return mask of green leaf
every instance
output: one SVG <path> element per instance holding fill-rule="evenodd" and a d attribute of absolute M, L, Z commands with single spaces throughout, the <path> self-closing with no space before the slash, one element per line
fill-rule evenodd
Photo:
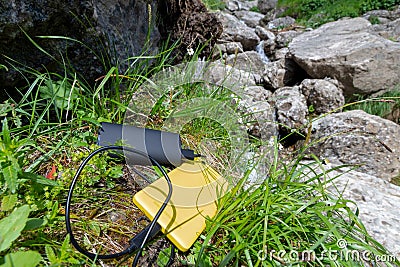
<path fill-rule="evenodd" d="M 71 86 L 67 81 L 63 80 L 64 81 L 57 81 L 53 82 L 51 81 L 47 81 L 45 86 L 40 86 L 39 89 L 41 97 L 49 100 L 54 101 L 56 107 L 60 109 L 64 109 L 68 108 L 70 102 L 74 100 L 78 97 Z"/>
<path fill-rule="evenodd" d="M 30 213 L 30 209 L 28 205 L 24 205 L 16 209 L 7 217 L 3 218 L 0 222 L 0 252 L 5 250 L 9 248 L 14 240 L 15 240 L 19 237 L 21 232 L 24 228 L 28 219 L 29 213 Z M 20 265 L 15 265 L 18 266 Z"/>
<path fill-rule="evenodd" d="M 69 252 L 71 249 L 70 237 L 71 236 L 67 235 L 66 236 L 61 247 L 60 252 L 61 254 L 59 258 L 64 259 L 68 257 L 69 253 Z"/>
<path fill-rule="evenodd" d="M 45 247 L 46 255 L 51 264 L 53 264 L 57 263 L 57 257 L 53 249 L 50 245 L 46 245 Z"/>
<path fill-rule="evenodd" d="M 6 147 L 8 147 L 11 143 L 11 138 L 8 126 L 7 119 L 8 118 L 4 118 L 2 126 L 2 134 L 3 140 L 2 140 Z"/>
<path fill-rule="evenodd" d="M 43 219 L 39 218 L 28 218 L 28 219 L 25 226 L 23 230 L 26 231 L 28 231 L 36 229 L 41 227 L 45 225 L 46 225 L 47 221 Z"/>
<path fill-rule="evenodd" d="M 18 185 L 17 181 L 18 179 L 18 173 L 15 168 L 11 165 L 10 165 L 6 167 L 3 167 L 3 175 L 6 182 L 8 188 L 11 192 L 13 194 L 15 193 Z"/>
<path fill-rule="evenodd" d="M 123 174 L 122 166 L 114 166 L 110 168 L 109 172 L 109 176 L 113 178 L 118 178 L 122 176 Z"/>
<path fill-rule="evenodd" d="M 93 223 L 89 223 L 89 227 L 93 232 L 94 235 L 98 237 L 99 237 L 101 233 L 101 229 L 98 223 L 96 222 L 91 222 Z"/>
<path fill-rule="evenodd" d="M 18 200 L 17 195 L 18 194 L 14 194 L 10 195 L 7 195 L 2 198 L 1 209 L 3 211 L 9 211 L 13 209 L 14 208 L 17 201 Z"/>
<path fill-rule="evenodd" d="M 159 254 L 157 258 L 157 265 L 160 266 L 166 266 L 169 260 L 171 252 L 171 246 L 167 248 L 162 250 Z"/>
<path fill-rule="evenodd" d="M 40 175 L 35 174 L 30 172 L 23 172 L 21 178 L 26 178 L 31 180 L 36 183 L 48 186 L 56 186 L 60 185 L 56 181 L 48 179 Z"/>
<path fill-rule="evenodd" d="M 7 66 L 6 66 L 2 64 L 0 64 L 0 69 L 5 69 L 7 72 L 8 70 Z"/>
<path fill-rule="evenodd" d="M 42 259 L 41 255 L 38 252 L 34 251 L 17 251 L 19 252 L 7 254 L 5 257 L 5 263 L 1 265 L 0 266 L 1 267 L 35 267 L 39 264 Z"/>

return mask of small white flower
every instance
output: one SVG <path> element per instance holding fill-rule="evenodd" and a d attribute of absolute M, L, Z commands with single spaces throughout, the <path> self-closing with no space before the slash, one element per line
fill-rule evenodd
<path fill-rule="evenodd" d="M 190 56 L 194 55 L 194 51 L 193 48 L 187 48 L 187 52 L 189 56 Z"/>

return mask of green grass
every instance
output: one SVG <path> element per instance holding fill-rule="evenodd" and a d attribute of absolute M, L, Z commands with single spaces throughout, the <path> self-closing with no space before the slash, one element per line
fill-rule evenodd
<path fill-rule="evenodd" d="M 206 230 L 188 253 L 179 253 L 175 261 L 181 264 L 195 264 L 199 266 L 280 266 L 291 259 L 282 255 L 276 255 L 271 251 L 312 250 L 317 254 L 338 249 L 338 240 L 346 240 L 349 250 L 370 251 L 377 255 L 388 254 L 386 250 L 370 237 L 357 217 L 357 212 L 347 207 L 350 202 L 342 198 L 340 192 L 327 192 L 326 187 L 332 182 L 325 176 L 333 170 L 316 173 L 315 168 L 324 166 L 317 158 L 313 164 L 301 164 L 302 154 L 291 160 L 278 159 L 277 143 L 272 149 L 274 156 L 265 173 L 266 180 L 259 186 L 244 187 L 253 165 L 239 165 L 249 160 L 244 158 L 244 152 L 258 149 L 260 142 L 249 142 L 237 147 L 237 138 L 243 136 L 232 136 L 238 129 L 229 127 L 233 121 L 240 119 L 243 124 L 251 120 L 249 114 L 239 110 L 231 92 L 219 86 L 196 82 L 191 84 L 192 73 L 188 72 L 183 83 L 179 83 L 160 94 L 148 111 L 148 127 L 160 128 L 171 118 L 190 118 L 181 128 L 184 146 L 194 148 L 205 156 L 204 160 L 226 175 L 229 180 L 237 182 L 229 192 L 219 200 L 219 211 L 216 217 L 208 220 Z M 36 78 L 25 88 L 21 88 L 19 100 L 10 99 L 0 105 L 0 114 L 3 124 L 0 136 L 0 187 L 1 209 L 0 214 L 1 234 L 5 239 L 0 240 L 0 263 L 18 258 L 28 263 L 35 258 L 40 266 L 101 266 L 100 262 L 92 262 L 76 251 L 70 244 L 65 231 L 64 210 L 67 188 L 81 161 L 94 149 L 99 123 L 103 121 L 122 123 L 127 113 L 134 111 L 131 101 L 134 94 L 145 82 L 151 82 L 153 75 L 168 67 L 173 47 L 165 47 L 159 54 L 152 57 L 139 56 L 129 59 L 134 65 L 122 74 L 116 67 L 112 67 L 90 87 L 74 73 L 66 71 L 64 76 L 52 73 L 40 73 L 28 70 Z M 82 175 L 74 198 L 72 217 L 81 242 L 88 248 L 111 252 L 125 245 L 127 241 L 138 230 L 133 228 L 142 214 L 133 207 L 131 197 L 139 188 L 132 180 L 124 167 L 104 156 L 94 158 Z M 364 266 L 360 261 L 330 260 L 326 258 L 309 263 L 290 261 L 291 266 Z M 107 263 L 113 266 L 127 266 L 131 260 L 121 259 Z M 18 222 L 12 236 L 4 232 L 14 221 Z M 236 164 L 247 168 L 243 174 L 237 173 Z M 219 116 L 210 117 L 213 112 Z M 144 171 L 155 173 L 152 169 Z"/>
<path fill-rule="evenodd" d="M 254 6 L 250 8 L 250 11 L 261 13 L 259 8 L 256 6 Z"/>
<path fill-rule="evenodd" d="M 209 10 L 222 10 L 224 9 L 226 5 L 224 1 L 220 0 L 202 0 L 202 1 Z"/>
<path fill-rule="evenodd" d="M 297 19 L 298 23 L 312 27 L 317 27 L 325 23 L 336 20 L 343 17 L 357 17 L 368 11 L 378 9 L 391 9 L 400 4 L 400 0 L 386 0 L 382 1 L 378 0 L 279 0 L 278 3 L 280 7 L 284 7 L 286 10 L 284 14 L 291 16 Z"/>
<path fill-rule="evenodd" d="M 400 123 L 400 115 L 399 111 L 400 105 L 400 91 L 397 87 L 392 90 L 386 93 L 379 97 L 374 98 L 366 97 L 368 96 L 355 95 L 353 99 L 348 101 L 354 104 L 350 103 L 344 110 L 350 110 L 359 109 L 363 110 L 369 114 L 379 116 L 383 118 L 389 119 L 397 123 Z"/>
<path fill-rule="evenodd" d="M 336 169 L 326 169 L 320 173 L 314 171 L 324 166 L 318 160 L 314 163 L 306 164 L 300 163 L 301 156 L 284 165 L 276 161 L 271 167 L 265 181 L 259 186 L 243 189 L 242 185 L 237 186 L 220 201 L 220 210 L 215 219 L 209 221 L 206 234 L 202 241 L 192 250 L 197 252 L 197 261 L 217 263 L 221 266 L 367 266 L 356 258 L 345 257 L 351 251 L 358 255 L 355 251 L 369 251 L 376 255 L 384 255 L 388 253 L 384 248 L 371 238 L 357 217 L 358 210 L 353 210 L 348 207 L 351 201 L 341 198 L 341 192 L 327 192 L 326 187 L 332 183 L 336 177 L 329 178 L 328 174 Z M 339 246 L 343 243 L 347 244 L 345 248 Z M 334 252 L 328 256 L 329 250 Z M 391 262 L 386 266 L 394 266 Z"/>

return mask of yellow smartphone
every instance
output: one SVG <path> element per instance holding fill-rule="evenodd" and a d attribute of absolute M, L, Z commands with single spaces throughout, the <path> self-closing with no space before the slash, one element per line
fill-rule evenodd
<path fill-rule="evenodd" d="M 158 220 L 163 232 L 176 247 L 183 252 L 188 250 L 200 235 L 205 228 L 206 224 L 206 218 L 215 216 L 217 209 L 216 201 L 227 191 L 228 183 L 219 173 L 209 166 L 199 161 L 193 161 L 195 162 L 185 163 L 168 173 L 172 184 L 172 195 L 170 200 Z M 137 207 L 143 211 L 148 218 L 153 219 L 156 214 L 165 200 L 168 193 L 168 182 L 162 177 L 134 195 L 133 201 Z"/>

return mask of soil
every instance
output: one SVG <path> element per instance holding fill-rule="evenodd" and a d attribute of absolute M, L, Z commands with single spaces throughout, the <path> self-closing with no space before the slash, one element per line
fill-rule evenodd
<path fill-rule="evenodd" d="M 212 48 L 222 33 L 223 27 L 221 23 L 213 13 L 209 13 L 203 3 L 199 0 L 189 0 L 185 1 L 181 0 L 164 0 L 159 2 L 160 16 L 164 19 L 159 27 L 161 36 L 170 36 L 172 42 L 179 41 L 179 45 L 174 59 L 179 63 L 188 54 L 188 50 L 193 49 L 194 51 L 199 47 L 204 46 L 200 56 L 208 57 L 211 53 Z"/>

